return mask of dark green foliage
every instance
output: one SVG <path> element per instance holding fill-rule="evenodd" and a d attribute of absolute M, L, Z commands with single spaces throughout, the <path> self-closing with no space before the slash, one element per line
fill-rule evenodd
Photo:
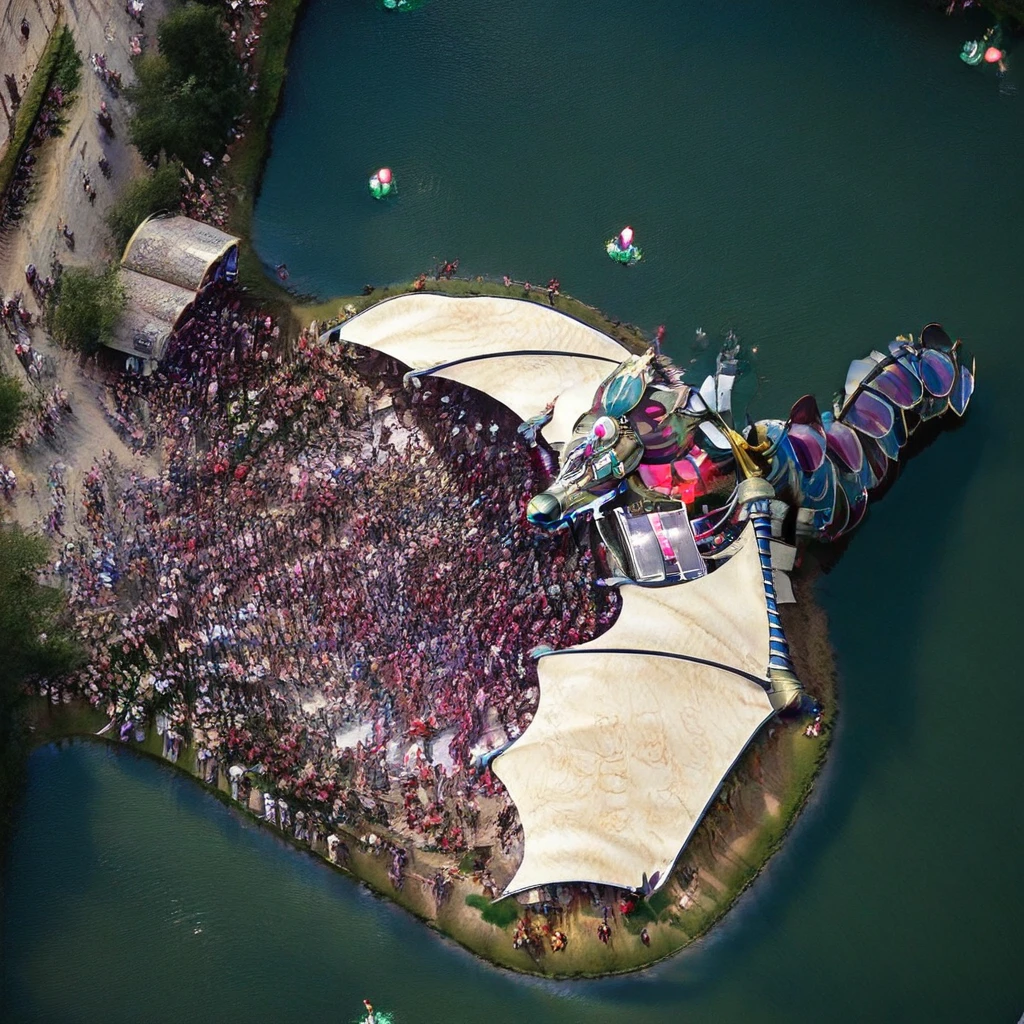
<path fill-rule="evenodd" d="M 0 448 L 9 444 L 16 432 L 27 403 L 27 397 L 20 383 L 16 378 L 0 374 Z"/>
<path fill-rule="evenodd" d="M 126 302 L 125 292 L 117 276 L 117 266 L 112 266 L 97 272 L 84 267 L 70 267 L 62 274 L 57 287 L 51 294 L 49 308 L 49 327 L 54 337 L 63 344 L 89 354 L 112 338 L 113 327 Z"/>
<path fill-rule="evenodd" d="M 982 6 L 998 17 L 1005 18 L 1020 25 L 1024 25 L 1024 0 L 984 0 Z M 977 6 L 970 0 L 927 0 L 929 6 L 943 10 L 948 14 L 962 14 Z"/>
<path fill-rule="evenodd" d="M 178 162 L 164 161 L 152 176 L 134 179 L 124 188 L 107 216 L 107 222 L 119 250 L 123 250 L 138 225 L 150 215 L 162 211 L 176 212 L 182 193 L 182 167 Z"/>
<path fill-rule="evenodd" d="M 68 27 L 64 26 L 60 35 L 51 85 L 60 88 L 67 97 L 76 91 L 80 85 L 82 60 L 75 46 L 73 35 Z"/>
<path fill-rule="evenodd" d="M 10 184 L 17 164 L 29 140 L 38 115 L 51 84 L 55 80 L 57 67 L 68 67 L 76 60 L 80 63 L 70 30 L 65 26 L 61 32 L 52 34 L 41 57 L 28 86 L 23 95 L 7 150 L 0 162 L 0 195 L 5 193 Z"/>
<path fill-rule="evenodd" d="M 0 524 L 0 651 L 4 652 L 0 664 L 0 836 L 9 835 L 9 817 L 23 777 L 26 736 L 21 717 L 24 683 L 32 678 L 56 676 L 77 665 L 80 655 L 62 621 L 64 602 L 62 592 L 38 583 L 37 574 L 48 558 L 47 544 L 42 538 L 25 533 L 18 527 Z"/>
<path fill-rule="evenodd" d="M 480 910 L 483 920 L 500 928 L 506 928 L 518 919 L 520 915 L 520 908 L 514 899 L 508 898 L 495 903 L 480 894 L 468 894 L 465 899 L 466 904 Z"/>
<path fill-rule="evenodd" d="M 137 84 L 126 92 L 135 109 L 129 128 L 132 141 L 147 160 L 155 160 L 161 152 L 178 159 L 187 167 L 198 172 L 202 170 L 201 157 L 204 150 L 218 156 L 224 152 L 229 129 L 242 109 L 245 97 L 244 78 L 217 10 L 188 2 L 167 16 L 160 24 L 157 32 L 159 51 L 145 54 L 136 61 Z"/>

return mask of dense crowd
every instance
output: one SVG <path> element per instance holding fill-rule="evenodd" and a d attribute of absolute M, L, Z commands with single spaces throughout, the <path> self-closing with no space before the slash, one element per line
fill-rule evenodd
<path fill-rule="evenodd" d="M 194 740 L 209 775 L 238 765 L 270 779 L 279 792 L 333 821 L 374 821 L 429 847 L 457 851 L 476 841 L 478 793 L 495 794 L 497 781 L 478 767 L 477 755 L 519 735 L 532 718 L 538 695 L 532 647 L 570 645 L 589 638 L 612 621 L 615 598 L 589 586 L 589 554 L 577 552 L 569 535 L 542 535 L 525 522 L 525 502 L 545 484 L 545 469 L 517 439 L 515 418 L 486 398 L 438 379 L 409 394 L 401 385 L 401 368 L 382 357 L 322 345 L 310 331 L 288 355 L 273 319 L 244 312 L 232 294 L 216 291 L 200 300 L 193 319 L 177 336 L 162 372 L 150 379 L 120 378 L 108 414 L 130 444 L 160 453 L 163 472 L 153 479 L 123 472 L 110 456 L 87 474 L 76 512 L 82 530 L 65 546 L 59 566 L 91 657 L 74 684 L 127 730 L 159 713 L 164 728 Z M 506 839 L 517 824 L 507 808 L 497 824 Z"/>

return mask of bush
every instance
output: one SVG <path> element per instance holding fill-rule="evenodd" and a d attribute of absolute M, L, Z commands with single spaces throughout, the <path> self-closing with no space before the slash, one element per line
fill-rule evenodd
<path fill-rule="evenodd" d="M 67 98 L 77 90 L 81 81 L 81 72 L 82 60 L 75 46 L 73 34 L 66 24 L 61 31 L 56 56 L 51 84 L 61 89 Z"/>
<path fill-rule="evenodd" d="M 163 211 L 176 212 L 181 198 L 182 190 L 181 180 L 183 171 L 179 162 L 162 162 L 152 176 L 135 179 L 124 188 L 107 216 L 107 222 L 119 250 L 123 250 L 139 224 L 152 214 Z"/>
<path fill-rule="evenodd" d="M 6 153 L 0 163 L 0 196 L 4 195 L 9 187 L 19 160 L 30 139 L 32 130 L 51 84 L 55 79 L 58 68 L 68 66 L 72 59 L 79 60 L 70 31 L 66 26 L 59 32 L 53 32 L 49 40 L 26 90 L 16 116 L 15 125 Z"/>
<path fill-rule="evenodd" d="M 520 917 L 520 909 L 514 899 L 510 898 L 494 903 L 481 894 L 468 894 L 465 899 L 466 904 L 480 910 L 483 920 L 500 928 L 506 928 Z"/>
<path fill-rule="evenodd" d="M 57 286 L 51 294 L 49 310 L 49 328 L 54 337 L 63 344 L 89 354 L 110 341 L 113 335 L 113 328 L 126 303 L 126 296 L 118 275 L 117 267 L 113 265 L 99 272 L 82 267 L 71 267 L 64 271 Z"/>
<path fill-rule="evenodd" d="M 0 448 L 9 444 L 13 438 L 18 428 L 27 403 L 27 397 L 20 383 L 16 378 L 0 374 Z"/>
<path fill-rule="evenodd" d="M 193 171 L 201 171 L 204 150 L 218 156 L 224 153 L 230 128 L 242 110 L 245 97 L 244 78 L 217 10 L 192 2 L 172 12 L 161 22 L 157 31 L 159 51 L 146 54 L 135 61 L 137 83 L 126 91 L 135 109 L 129 125 L 130 137 L 143 156 L 152 163 L 162 152 L 176 158 Z"/>

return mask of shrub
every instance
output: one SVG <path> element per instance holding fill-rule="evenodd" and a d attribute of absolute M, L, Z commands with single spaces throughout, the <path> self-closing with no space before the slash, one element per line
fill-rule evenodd
<path fill-rule="evenodd" d="M 73 34 L 66 24 L 61 31 L 56 54 L 51 85 L 61 88 L 66 98 L 77 91 L 81 81 L 82 60 L 75 46 Z"/>
<path fill-rule="evenodd" d="M 165 17 L 157 30 L 159 51 L 145 54 L 135 61 L 137 83 L 126 91 L 135 109 L 128 128 L 132 141 L 144 157 L 153 162 L 162 151 L 194 171 L 201 170 L 204 150 L 218 156 L 224 152 L 229 130 L 242 109 L 245 97 L 244 78 L 217 10 L 189 2 Z"/>
<path fill-rule="evenodd" d="M 149 216 L 160 211 L 176 211 L 182 194 L 182 167 L 178 162 L 165 161 L 157 169 L 153 175 L 132 180 L 123 190 L 107 215 L 107 222 L 119 250 L 123 250 L 138 225 Z"/>
<path fill-rule="evenodd" d="M 18 428 L 27 403 L 27 397 L 20 383 L 16 378 L 0 374 L 0 449 L 10 443 Z"/>
<path fill-rule="evenodd" d="M 57 286 L 51 294 L 49 310 L 49 326 L 54 337 L 63 344 L 89 354 L 112 339 L 114 326 L 126 303 L 126 294 L 118 277 L 116 264 L 97 272 L 84 267 L 71 267 L 64 271 Z"/>
<path fill-rule="evenodd" d="M 506 928 L 519 918 L 520 912 L 518 904 L 511 898 L 494 903 L 481 894 L 468 894 L 465 899 L 466 904 L 480 910 L 483 920 L 500 928 Z"/>
<path fill-rule="evenodd" d="M 49 40 L 26 90 L 16 116 L 14 129 L 9 141 L 8 149 L 0 163 L 0 196 L 4 195 L 9 187 L 19 160 L 28 144 L 40 110 L 52 83 L 60 84 L 64 80 L 70 81 L 69 68 L 76 60 L 80 65 L 80 58 L 75 50 L 73 36 L 65 25 L 61 32 L 53 32 Z M 57 82 L 58 72 L 62 67 L 61 80 Z M 72 88 L 64 90 L 67 94 L 74 92 Z"/>
<path fill-rule="evenodd" d="M 71 639 L 63 617 L 64 601 L 60 590 L 38 584 L 37 575 L 48 562 L 48 546 L 41 537 L 25 533 L 20 528 L 0 524 L 0 648 L 3 652 L 3 663 L 0 669 L 0 861 L 4 852 L 2 842 L 10 833 L 10 812 L 23 778 L 26 737 L 21 716 L 22 685 L 33 677 L 52 676 L 68 671 L 80 661 L 80 652 Z"/>

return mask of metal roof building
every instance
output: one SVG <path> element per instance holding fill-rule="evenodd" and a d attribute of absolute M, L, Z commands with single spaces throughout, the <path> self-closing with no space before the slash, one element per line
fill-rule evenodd
<path fill-rule="evenodd" d="M 199 293 L 219 276 L 232 281 L 236 272 L 239 239 L 212 226 L 184 216 L 153 216 L 142 222 L 129 241 L 122 257 L 119 277 L 127 296 L 126 306 L 116 326 L 109 347 L 140 360 L 144 372 L 150 373 L 164 356 L 169 339 L 182 322 Z"/>

